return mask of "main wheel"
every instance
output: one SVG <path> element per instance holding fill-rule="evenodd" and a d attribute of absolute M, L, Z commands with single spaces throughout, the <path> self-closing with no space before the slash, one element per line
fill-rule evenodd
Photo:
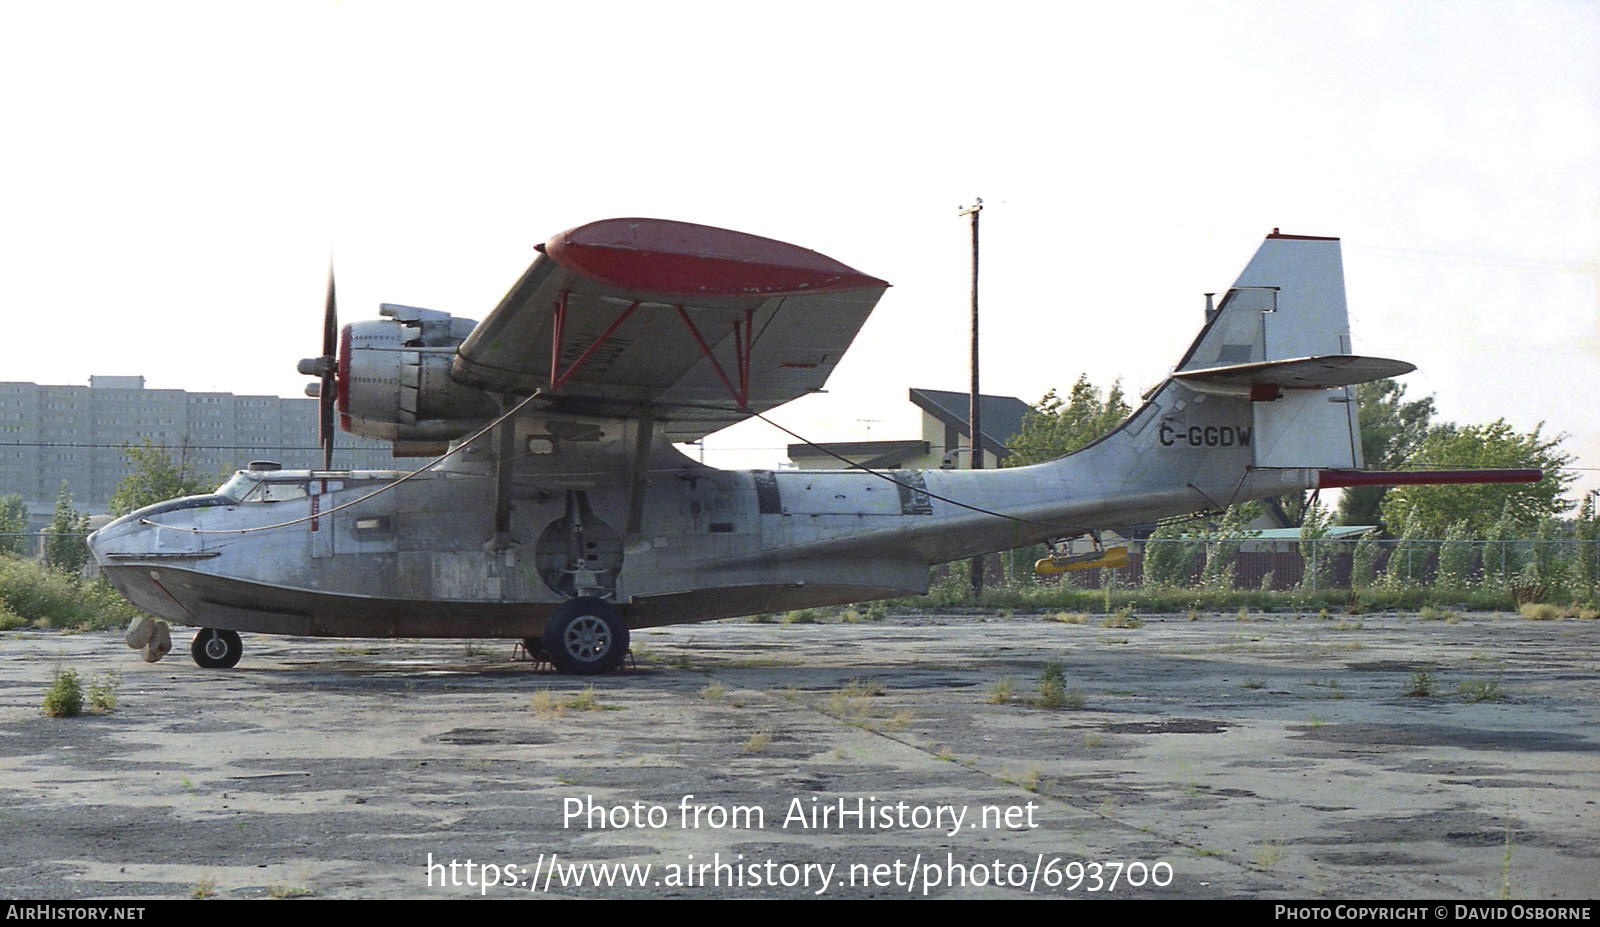
<path fill-rule="evenodd" d="M 203 628 L 196 635 L 191 645 L 191 653 L 195 663 L 202 668 L 230 668 L 236 665 L 242 656 L 242 642 L 238 634 L 232 630 Z"/>
<path fill-rule="evenodd" d="M 593 597 L 576 597 L 558 606 L 546 624 L 543 636 L 543 647 L 557 669 L 565 673 L 591 675 L 606 673 L 619 666 L 629 649 L 629 631 L 616 608 L 605 600 Z"/>

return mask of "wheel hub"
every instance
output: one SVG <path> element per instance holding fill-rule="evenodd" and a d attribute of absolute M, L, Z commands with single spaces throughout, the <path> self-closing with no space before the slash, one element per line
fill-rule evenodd
<path fill-rule="evenodd" d="M 564 637 L 565 649 L 575 658 L 586 661 L 595 660 L 605 655 L 611 647 L 612 641 L 611 632 L 604 620 L 596 616 L 582 616 L 572 621 L 566 630 Z"/>

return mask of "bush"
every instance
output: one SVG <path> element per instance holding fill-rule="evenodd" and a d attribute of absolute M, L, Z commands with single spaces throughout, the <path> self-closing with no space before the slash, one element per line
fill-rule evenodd
<path fill-rule="evenodd" d="M 37 561 L 0 557 L 0 625 L 6 621 L 3 616 L 6 611 L 39 627 L 90 629 L 119 627 L 130 621 L 141 612 L 102 579 L 87 581 L 51 568 Z"/>
<path fill-rule="evenodd" d="M 81 681 L 76 671 L 69 669 L 60 669 L 55 674 L 51 685 L 45 694 L 42 705 L 43 712 L 50 717 L 69 717 L 81 714 L 83 706 L 83 690 Z"/>

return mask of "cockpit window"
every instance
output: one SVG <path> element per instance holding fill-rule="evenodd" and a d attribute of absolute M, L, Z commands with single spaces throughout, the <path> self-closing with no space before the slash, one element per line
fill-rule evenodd
<path fill-rule="evenodd" d="M 236 471 L 232 477 L 216 490 L 214 494 L 228 499 L 234 502 L 239 502 L 258 484 L 258 479 L 243 471 Z"/>
<path fill-rule="evenodd" d="M 308 494 L 306 481 L 287 481 L 261 480 L 256 488 L 245 495 L 241 501 L 248 503 L 270 503 L 305 498 Z"/>

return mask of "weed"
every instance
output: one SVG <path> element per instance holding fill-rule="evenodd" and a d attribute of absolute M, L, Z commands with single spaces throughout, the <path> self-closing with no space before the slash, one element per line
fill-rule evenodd
<path fill-rule="evenodd" d="M 881 685 L 865 680 L 852 680 L 841 688 L 830 693 L 827 701 L 821 710 L 834 717 L 851 724 L 864 724 L 871 712 L 870 699 L 880 694 L 882 690 Z"/>
<path fill-rule="evenodd" d="M 771 733 L 764 731 L 758 731 L 745 740 L 741 746 L 746 752 L 762 752 L 768 747 L 771 741 Z"/>
<path fill-rule="evenodd" d="M 280 900 L 310 896 L 314 894 L 312 890 L 305 886 L 280 883 L 272 883 L 267 888 L 266 893 L 269 898 Z"/>
<path fill-rule="evenodd" d="M 875 602 L 867 605 L 864 616 L 868 621 L 877 622 L 881 622 L 887 618 L 887 608 L 880 602 Z"/>
<path fill-rule="evenodd" d="M 1425 698 L 1434 696 L 1436 688 L 1436 682 L 1430 670 L 1420 669 L 1412 673 L 1402 695 L 1409 697 L 1420 697 Z"/>
<path fill-rule="evenodd" d="M 603 710 L 619 710 L 620 706 L 610 705 L 600 702 L 593 686 L 589 686 L 563 699 L 548 689 L 537 690 L 530 698 L 529 709 L 541 717 L 560 717 L 568 710 L 584 711 Z"/>
<path fill-rule="evenodd" d="M 1038 684 L 1038 691 L 1039 703 L 1045 707 L 1058 707 L 1065 690 L 1065 680 L 1063 668 L 1059 662 L 1052 661 L 1047 663 L 1041 672 Z"/>
<path fill-rule="evenodd" d="M 528 708 L 541 718 L 558 717 L 565 713 L 565 708 L 549 689 L 540 689 L 531 695 Z"/>
<path fill-rule="evenodd" d="M 1324 697 L 1332 699 L 1341 699 L 1346 696 L 1338 680 L 1330 678 L 1323 680 L 1307 680 L 1306 684 L 1310 686 L 1327 689 L 1328 691 Z"/>
<path fill-rule="evenodd" d="M 1018 785 L 1029 792 L 1035 792 L 1039 790 L 1041 769 L 1035 764 L 1031 764 L 1014 778 L 1002 777 L 1002 781 L 1008 781 Z"/>
<path fill-rule="evenodd" d="M 97 713 L 106 713 L 114 710 L 116 703 L 116 690 L 120 683 L 120 678 L 116 670 L 111 670 L 103 677 L 97 676 L 93 678 L 87 687 L 86 693 L 90 709 Z"/>
<path fill-rule="evenodd" d="M 760 613 L 749 617 L 748 620 L 751 623 L 762 624 L 775 623 L 776 617 L 770 613 Z"/>
<path fill-rule="evenodd" d="M 1337 622 L 1330 627 L 1333 631 L 1363 630 L 1365 624 L 1359 620 L 1353 621 L 1341 621 Z"/>
<path fill-rule="evenodd" d="M 1200 614 L 1197 608 L 1192 607 L 1187 610 L 1186 615 L 1187 620 L 1191 622 L 1199 621 Z"/>
<path fill-rule="evenodd" d="M 1284 853 L 1282 846 L 1276 842 L 1267 842 L 1256 846 L 1252 852 L 1252 862 L 1259 868 L 1266 870 L 1274 868 L 1276 864 L 1282 860 Z"/>
<path fill-rule="evenodd" d="M 955 758 L 949 747 L 945 746 L 941 746 L 935 755 L 936 759 L 947 762 L 954 762 Z"/>
<path fill-rule="evenodd" d="M 986 702 L 993 704 L 1007 704 L 1014 696 L 1014 683 L 1011 677 L 1007 676 L 999 679 L 989 687 Z"/>
<path fill-rule="evenodd" d="M 610 707 L 600 703 L 593 685 L 584 688 L 570 697 L 565 704 L 568 708 L 579 711 L 601 710 Z"/>
<path fill-rule="evenodd" d="M 816 611 L 812 609 L 801 609 L 785 612 L 780 619 L 782 624 L 813 624 L 818 623 L 818 616 Z"/>
<path fill-rule="evenodd" d="M 1087 748 L 1092 748 L 1100 746 L 1104 741 L 1103 734 L 1096 732 L 1085 732 L 1083 738 L 1083 745 Z"/>
<path fill-rule="evenodd" d="M 196 899 L 204 899 L 214 894 L 218 883 L 214 877 L 207 875 L 200 878 L 190 886 L 189 897 Z"/>
<path fill-rule="evenodd" d="M 1101 627 L 1110 628 L 1129 629 L 1141 627 L 1143 622 L 1133 616 L 1131 608 L 1124 606 L 1111 615 L 1109 615 L 1100 622 Z"/>
<path fill-rule="evenodd" d="M 1497 680 L 1471 679 L 1462 681 L 1458 686 L 1458 691 L 1468 703 L 1474 703 L 1489 700 L 1496 700 L 1504 698 L 1506 694 Z"/>
<path fill-rule="evenodd" d="M 1046 665 L 1041 674 L 1034 704 L 1044 708 L 1056 708 L 1081 709 L 1085 703 L 1085 699 L 1081 692 L 1066 689 L 1063 669 L 1060 664 L 1052 661 Z"/>
<path fill-rule="evenodd" d="M 713 682 L 701 688 L 698 693 L 702 698 L 713 701 L 721 699 L 726 693 L 726 688 L 721 682 L 713 681 Z"/>
<path fill-rule="evenodd" d="M 81 681 L 77 671 L 69 669 L 58 669 L 53 678 L 52 683 L 45 693 L 42 705 L 43 713 L 51 717 L 69 717 L 81 714 L 83 707 L 83 691 Z"/>
<path fill-rule="evenodd" d="M 1455 612 L 1451 610 L 1440 608 L 1430 605 L 1424 605 L 1419 611 L 1419 617 L 1425 620 L 1448 620 L 1455 617 Z"/>
<path fill-rule="evenodd" d="M 1080 625 L 1085 624 L 1089 617 L 1086 613 L 1076 612 L 1059 611 L 1043 615 L 1043 620 L 1061 623 Z"/>
<path fill-rule="evenodd" d="M 882 730 L 900 730 L 905 728 L 915 717 L 914 712 L 909 709 L 901 709 L 896 712 L 880 726 Z"/>
<path fill-rule="evenodd" d="M 1255 620 L 1246 606 L 1241 606 L 1234 619 L 1238 622 L 1250 622 Z"/>
<path fill-rule="evenodd" d="M 1257 679 L 1252 678 L 1244 681 L 1240 686 L 1247 689 L 1262 689 L 1265 685 L 1265 680 Z"/>

